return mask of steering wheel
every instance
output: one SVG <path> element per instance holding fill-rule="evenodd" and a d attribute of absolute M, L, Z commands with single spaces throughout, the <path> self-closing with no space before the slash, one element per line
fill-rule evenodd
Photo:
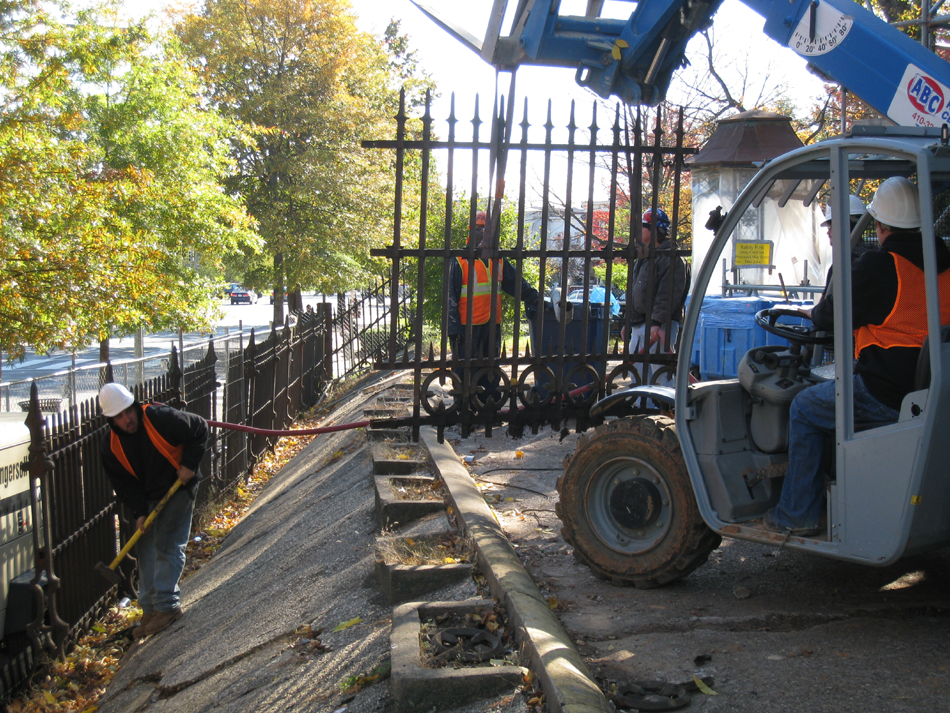
<path fill-rule="evenodd" d="M 761 310 L 754 315 L 756 324 L 769 332 L 794 344 L 802 344 L 825 345 L 832 344 L 834 340 L 833 334 L 818 335 L 821 331 L 813 325 L 805 325 L 778 323 L 778 318 L 784 316 L 799 318 L 807 317 L 801 311 L 793 309 L 780 307 Z"/>

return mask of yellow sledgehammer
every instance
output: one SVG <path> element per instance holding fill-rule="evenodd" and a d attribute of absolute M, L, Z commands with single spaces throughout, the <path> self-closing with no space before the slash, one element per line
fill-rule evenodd
<path fill-rule="evenodd" d="M 174 483 L 165 495 L 146 519 L 141 530 L 137 529 L 110 565 L 106 566 L 102 561 L 97 564 L 95 569 L 113 584 L 121 584 L 122 578 L 115 571 L 120 563 L 143 534 L 143 531 L 148 529 L 154 520 L 166 504 L 183 484 L 179 478 Z"/>

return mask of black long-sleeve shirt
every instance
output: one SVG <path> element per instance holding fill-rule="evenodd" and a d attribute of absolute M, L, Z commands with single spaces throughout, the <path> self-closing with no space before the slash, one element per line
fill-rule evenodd
<path fill-rule="evenodd" d="M 136 404 L 139 413 L 140 425 L 135 434 L 128 434 L 116 427 L 110 425 L 101 443 L 101 455 L 104 468 L 118 500 L 128 507 L 136 518 L 148 515 L 148 501 L 156 501 L 162 498 L 178 477 L 176 470 L 154 445 L 147 434 L 142 415 L 143 406 Z M 184 487 L 195 488 L 199 479 L 198 470 L 205 453 L 208 435 L 208 424 L 202 417 L 166 406 L 153 405 L 148 408 L 148 418 L 160 435 L 173 447 L 183 446 L 181 465 L 195 472 L 196 476 Z M 118 435 L 124 453 L 136 475 L 130 474 L 111 450 L 111 435 L 114 431 Z"/>
<path fill-rule="evenodd" d="M 863 326 L 882 324 L 893 309 L 897 299 L 898 276 L 891 252 L 902 257 L 923 270 L 923 247 L 920 233 L 915 231 L 899 231 L 888 236 L 878 251 L 865 252 L 852 263 L 852 328 L 857 329 Z M 885 347 L 870 345 L 861 351 L 854 373 L 861 374 L 870 394 L 884 404 L 896 410 L 900 409 L 903 397 L 912 390 L 920 349 L 915 347 Z M 812 311 L 812 321 L 816 327 L 831 331 L 834 327 L 832 290 L 828 290 Z M 950 268 L 950 252 L 941 239 L 936 238 L 936 250 L 939 273 Z M 921 304 L 920 309 L 925 310 L 927 305 Z"/>

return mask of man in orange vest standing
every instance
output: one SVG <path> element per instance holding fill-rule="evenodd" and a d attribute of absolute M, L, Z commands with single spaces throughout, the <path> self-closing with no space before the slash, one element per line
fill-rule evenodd
<path fill-rule="evenodd" d="M 495 340 L 493 357 L 499 356 L 502 337 L 501 332 L 502 291 L 514 297 L 520 279 L 520 298 L 527 307 L 534 307 L 538 304 L 539 293 L 522 277 L 507 259 L 500 259 L 493 265 L 490 260 L 492 239 L 486 228 L 486 212 L 478 211 L 476 215 L 476 226 L 469 239 L 468 246 L 475 245 L 477 249 L 475 258 L 459 257 L 451 263 L 448 299 L 448 332 L 454 359 L 458 361 L 469 357 L 477 359 L 489 356 L 490 337 L 494 328 Z M 497 378 L 482 377 L 478 383 L 484 390 L 480 398 L 497 397 Z M 494 326 L 489 323 L 491 316 L 492 276 L 497 280 Z M 469 314 L 471 314 L 471 344 L 467 347 L 465 343 Z M 469 284 L 473 284 L 471 305 L 469 301 Z"/>
<path fill-rule="evenodd" d="M 920 209 L 916 185 L 904 177 L 892 177 L 881 184 L 867 210 L 873 216 L 880 249 L 862 254 L 852 265 L 852 322 L 857 363 L 854 368 L 853 406 L 855 428 L 869 428 L 897 421 L 903 397 L 913 389 L 917 361 L 927 330 Z M 766 513 L 762 523 L 768 530 L 809 537 L 819 533 L 824 494 L 823 451 L 826 439 L 835 434 L 835 381 L 829 381 L 807 388 L 794 397 L 790 410 L 788 467 L 778 505 Z M 938 236 L 935 243 L 939 276 L 942 324 L 950 323 L 950 252 Z M 809 313 L 815 326 L 830 331 L 834 328 L 833 294 L 829 291 Z"/>
<path fill-rule="evenodd" d="M 143 529 L 145 518 L 178 479 L 184 484 L 175 493 L 136 544 L 135 550 L 139 576 L 138 599 L 144 616 L 133 632 L 136 639 L 161 632 L 182 616 L 178 583 L 185 563 L 185 548 L 190 532 L 199 465 L 204 456 L 208 437 L 208 424 L 202 417 L 162 405 L 140 404 L 123 385 L 108 382 L 99 391 L 99 403 L 110 425 L 101 444 L 102 463 L 118 500 L 131 511 L 139 530 Z"/>

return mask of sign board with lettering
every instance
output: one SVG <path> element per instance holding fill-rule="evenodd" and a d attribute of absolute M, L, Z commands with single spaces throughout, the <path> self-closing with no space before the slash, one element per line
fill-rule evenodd
<path fill-rule="evenodd" d="M 24 424 L 25 413 L 3 414 L 0 418 L 0 638 L 6 633 L 7 607 L 10 581 L 30 569 L 34 563 L 32 534 L 33 528 L 30 503 L 31 499 L 28 472 L 24 466 L 29 457 L 30 431 Z"/>
<path fill-rule="evenodd" d="M 772 241 L 734 241 L 733 268 L 742 268 L 759 267 L 768 268 L 772 266 L 772 253 L 773 245 Z"/>

